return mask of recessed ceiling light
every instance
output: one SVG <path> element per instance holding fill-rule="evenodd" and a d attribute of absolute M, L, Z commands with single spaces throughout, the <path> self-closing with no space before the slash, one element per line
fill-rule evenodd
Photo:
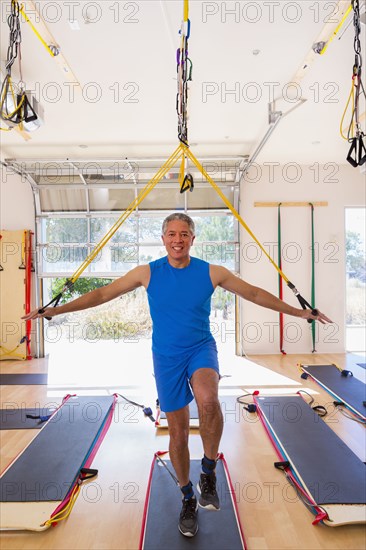
<path fill-rule="evenodd" d="M 316 141 L 312 141 L 312 145 L 319 145 L 321 142 L 317 140 Z"/>
<path fill-rule="evenodd" d="M 81 143 L 78 147 L 82 149 L 84 149 L 88 148 L 88 145 L 82 144 Z"/>
<path fill-rule="evenodd" d="M 260 54 L 261 52 L 262 51 L 258 49 L 254 49 L 252 52 L 253 55 L 256 56 Z"/>
<path fill-rule="evenodd" d="M 71 29 L 71 30 L 76 31 L 80 31 L 80 26 L 77 20 L 75 19 L 73 20 L 68 20 L 69 25 Z"/>

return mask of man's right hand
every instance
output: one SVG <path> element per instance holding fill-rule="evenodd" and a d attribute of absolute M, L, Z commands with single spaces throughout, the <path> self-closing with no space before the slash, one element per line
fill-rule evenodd
<path fill-rule="evenodd" d="M 39 318 L 50 317 L 54 317 L 52 316 L 57 315 L 57 308 L 49 307 L 51 308 L 46 308 L 43 310 L 39 308 L 36 309 L 21 318 L 21 319 L 26 321 L 29 320 L 33 320 Z M 41 310 L 44 313 L 40 313 Z"/>

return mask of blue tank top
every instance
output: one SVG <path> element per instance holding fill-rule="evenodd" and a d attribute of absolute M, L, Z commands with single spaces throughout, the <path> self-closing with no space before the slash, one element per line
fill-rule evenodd
<path fill-rule="evenodd" d="M 150 263 L 151 276 L 147 290 L 148 298 L 153 325 L 152 348 L 155 353 L 163 355 L 172 355 L 190 350 L 206 342 L 214 340 L 210 330 L 209 318 L 211 309 L 211 297 L 214 291 L 209 272 L 209 263 L 194 257 L 190 257 L 190 264 L 184 268 L 175 268 L 169 264 L 167 256 Z"/>

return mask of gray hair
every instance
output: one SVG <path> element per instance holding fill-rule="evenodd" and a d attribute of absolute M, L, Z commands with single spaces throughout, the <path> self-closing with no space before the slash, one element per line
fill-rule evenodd
<path fill-rule="evenodd" d="M 163 235 L 164 235 L 167 229 L 168 223 L 175 220 L 179 220 L 187 223 L 190 231 L 192 235 L 195 235 L 195 226 L 194 222 L 191 217 L 183 213 L 174 213 L 166 217 L 164 221 L 163 220 L 162 231 Z"/>

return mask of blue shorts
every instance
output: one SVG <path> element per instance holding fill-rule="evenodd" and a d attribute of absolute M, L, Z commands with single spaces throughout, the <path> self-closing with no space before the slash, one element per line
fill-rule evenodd
<path fill-rule="evenodd" d="M 160 355 L 153 352 L 154 371 L 157 389 L 161 410 L 165 412 L 173 412 L 186 406 L 193 400 L 194 396 L 190 384 L 190 380 L 194 372 L 201 368 L 210 368 L 214 370 L 219 374 L 219 369 L 216 341 L 209 341 L 191 351 L 182 354 L 171 356 Z"/>

